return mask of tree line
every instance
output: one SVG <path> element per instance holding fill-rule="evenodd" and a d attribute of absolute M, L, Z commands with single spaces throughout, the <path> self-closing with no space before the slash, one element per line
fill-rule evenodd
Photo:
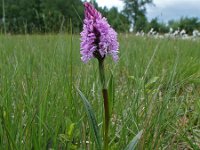
<path fill-rule="evenodd" d="M 3 11 L 0 11 L 0 27 L 1 33 L 5 32 L 12 33 L 48 33 L 64 31 L 65 32 L 70 32 L 71 26 L 73 27 L 73 32 L 80 32 L 82 29 L 82 25 L 84 14 L 83 1 L 79 0 L 2 0 L 2 3 L 0 3 L 0 9 Z M 119 32 L 124 32 L 129 30 L 130 21 L 115 7 L 108 9 L 106 7 L 102 8 L 98 7 L 97 2 L 93 5 L 95 5 L 100 12 L 105 16 L 106 16 L 111 25 Z"/>
<path fill-rule="evenodd" d="M 0 32 L 11 33 L 49 33 L 66 32 L 70 32 L 72 25 L 73 29 L 73 32 L 77 33 L 82 30 L 82 26 L 84 15 L 83 1 L 79 0 L 1 0 L 0 5 Z M 105 7 L 103 8 L 99 7 L 97 3 L 93 0 L 93 3 L 98 10 L 105 16 L 113 28 L 119 32 L 128 32 L 132 25 L 135 32 L 136 31 L 142 31 L 148 32 L 152 27 L 156 31 L 163 33 L 168 32 L 170 26 L 175 29 L 177 28 L 184 29 L 191 33 L 195 29 L 200 29 L 200 23 L 198 18 L 182 18 L 177 21 L 172 20 L 167 23 L 160 23 L 156 17 L 149 22 L 146 16 L 146 6 L 154 3 L 152 0 L 121 0 L 125 3 L 124 8 L 121 12 L 115 6 L 110 9 Z"/>
<path fill-rule="evenodd" d="M 180 30 L 178 31 L 184 30 L 188 33 L 187 34 L 191 35 L 194 30 L 199 30 L 200 32 L 200 22 L 198 18 L 196 17 L 187 18 L 189 17 L 183 17 L 178 20 L 169 20 L 167 23 L 159 22 L 158 18 L 155 18 L 148 22 L 147 20 L 139 20 L 141 21 L 136 23 L 140 24 L 140 26 L 136 26 L 135 30 L 138 31 L 142 31 L 146 33 L 150 31 L 152 29 L 157 32 L 162 34 L 170 32 L 169 31 L 171 27 L 174 30 Z"/>
<path fill-rule="evenodd" d="M 82 23 L 79 18 L 83 18 L 83 9 L 82 2 L 79 0 L 3 0 L 4 2 L 0 3 L 0 8 L 2 8 L 2 11 L 0 11 L 1 21 L 0 20 L 1 31 L 6 30 L 7 32 L 16 33 L 22 33 L 53 32 L 57 32 L 62 29 L 63 30 L 69 30 L 70 28 L 70 22 L 72 22 L 74 29 L 77 30 L 82 27 Z M 79 16 L 76 15 L 78 14 Z"/>

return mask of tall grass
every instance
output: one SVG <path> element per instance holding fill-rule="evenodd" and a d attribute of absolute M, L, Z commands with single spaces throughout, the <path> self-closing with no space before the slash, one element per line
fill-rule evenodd
<path fill-rule="evenodd" d="M 80 88 L 90 102 L 96 115 L 98 124 L 102 132 L 103 105 L 100 82 L 98 76 L 98 65 L 96 60 L 93 60 L 86 65 L 80 61 L 79 46 L 79 36 L 61 35 L 23 35 L 13 36 L 0 36 L 0 122 L 0 149 L 79 149 L 96 149 L 93 137 L 90 131 L 89 126 L 84 107 L 77 92 L 74 87 Z M 200 58 L 200 41 L 142 38 L 129 35 L 119 35 L 120 47 L 120 60 L 117 64 L 112 62 L 110 58 L 106 60 L 105 67 L 108 77 L 113 73 L 114 79 L 114 101 L 113 114 L 111 118 L 109 141 L 109 145 L 111 149 L 124 149 L 132 138 L 141 130 L 143 130 L 142 138 L 138 144 L 138 149 L 180 149 L 185 147 L 196 149 L 200 148 Z"/>

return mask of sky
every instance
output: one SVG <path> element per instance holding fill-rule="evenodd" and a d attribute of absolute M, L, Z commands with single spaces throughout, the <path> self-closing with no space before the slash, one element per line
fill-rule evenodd
<path fill-rule="evenodd" d="M 152 20 L 151 19 L 156 17 L 162 22 L 166 22 L 169 20 L 174 19 L 178 19 L 181 17 L 196 17 L 200 18 L 200 0 L 153 0 L 153 3 L 156 5 L 148 5 L 147 8 L 147 14 L 148 20 Z M 105 6 L 109 8 L 110 8 L 113 6 L 119 7 L 117 8 L 120 10 L 124 9 L 123 8 L 123 2 L 120 0 L 96 0 L 99 6 L 103 7 Z"/>

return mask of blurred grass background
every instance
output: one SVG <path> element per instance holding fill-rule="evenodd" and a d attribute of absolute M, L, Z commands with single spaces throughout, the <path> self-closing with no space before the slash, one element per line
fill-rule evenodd
<path fill-rule="evenodd" d="M 89 100 L 95 112 L 100 129 L 102 130 L 103 102 L 98 74 L 98 65 L 95 59 L 92 60 L 87 64 L 82 63 L 80 59 L 80 40 L 78 35 L 72 35 L 59 34 L 57 35 L 13 35 L 0 36 L 0 117 L 0 149 L 95 149 L 95 145 L 93 137 L 91 136 L 86 114 L 82 103 L 78 94 L 74 87 L 78 87 L 85 95 Z M 114 80 L 115 96 L 113 114 L 111 118 L 110 135 L 110 149 L 123 149 L 138 132 L 143 129 L 144 133 L 138 145 L 138 149 L 183 149 L 181 148 L 198 149 L 200 145 L 200 48 L 200 41 L 172 39 L 156 39 L 123 34 L 119 35 L 120 49 L 120 59 L 118 63 L 114 63 L 109 56 L 106 60 L 105 65 L 108 80 L 112 72 L 114 76 Z"/>

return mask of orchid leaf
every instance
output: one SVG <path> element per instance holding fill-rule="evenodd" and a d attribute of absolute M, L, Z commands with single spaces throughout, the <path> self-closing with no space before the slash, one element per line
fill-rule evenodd
<path fill-rule="evenodd" d="M 97 149 L 101 149 L 102 145 L 102 143 L 100 135 L 98 126 L 93 110 L 91 105 L 87 99 L 81 91 L 77 88 L 76 88 L 80 96 L 82 101 L 84 104 L 86 112 L 89 122 L 89 124 L 92 130 L 92 132 L 94 136 L 97 147 Z"/>

